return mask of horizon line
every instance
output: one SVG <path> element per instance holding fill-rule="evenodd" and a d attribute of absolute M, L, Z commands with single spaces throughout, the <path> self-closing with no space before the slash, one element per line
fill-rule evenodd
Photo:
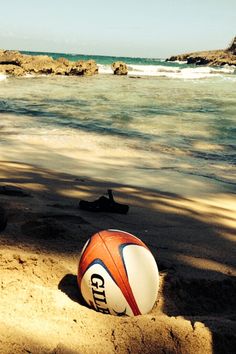
<path fill-rule="evenodd" d="M 34 53 L 57 54 L 61 54 L 79 56 L 93 56 L 104 57 L 108 57 L 112 58 L 113 57 L 118 58 L 122 58 L 141 59 L 148 59 L 153 60 L 166 59 L 166 57 L 152 57 L 136 56 L 118 55 L 114 55 L 108 54 L 110 55 L 102 54 L 90 54 L 71 52 L 62 52 L 41 50 L 39 51 L 35 50 L 17 49 L 5 49 L 8 50 L 23 52 Z M 3 50 L 5 50 L 4 48 Z"/>

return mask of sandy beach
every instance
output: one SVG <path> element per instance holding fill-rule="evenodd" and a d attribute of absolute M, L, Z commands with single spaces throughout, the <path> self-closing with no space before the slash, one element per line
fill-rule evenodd
<path fill-rule="evenodd" d="M 110 1 L 5 1 L 1 3 L 0 44 L 0 354 L 236 354 L 236 120 L 236 42 L 235 23 L 236 1 L 221 2 L 159 1 L 120 1 L 113 6 Z M 104 211 L 88 211 L 88 203 L 98 200 Z"/>
<path fill-rule="evenodd" d="M 120 184 L 97 181 L 17 162 L 0 161 L 0 186 L 13 186 L 21 188 L 24 193 L 0 194 L 0 205 L 8 212 L 8 223 L 6 229 L 0 233 L 1 291 L 0 349 L 1 353 L 112 353 L 233 353 L 236 347 L 235 304 L 236 287 L 235 252 L 234 243 L 236 223 L 235 212 L 235 200 L 233 195 L 220 193 L 206 199 L 194 198 Z M 99 314 L 86 306 L 77 287 L 76 276 L 79 257 L 83 246 L 87 239 L 98 230 L 114 228 L 130 232 L 143 240 L 151 250 L 158 264 L 160 275 L 160 287 L 156 303 L 151 313 L 131 318 Z M 127 215 L 103 213 L 92 213 L 80 210 L 78 206 L 80 199 L 93 200 L 107 192 L 107 188 L 112 188 L 117 201 L 128 204 L 131 208 Z"/>

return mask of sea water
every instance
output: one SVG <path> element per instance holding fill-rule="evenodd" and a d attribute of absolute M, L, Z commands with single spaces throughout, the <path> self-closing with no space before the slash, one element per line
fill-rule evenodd
<path fill-rule="evenodd" d="M 108 185 L 112 182 L 195 196 L 219 193 L 235 193 L 236 179 L 236 82 L 235 67 L 216 68 L 188 66 L 184 63 L 167 63 L 161 59 L 123 58 L 95 56 L 85 56 L 50 53 L 55 58 L 63 56 L 71 60 L 95 59 L 99 67 L 99 74 L 91 77 L 52 77 L 48 76 L 11 78 L 0 74 L 0 159 L 27 163 L 90 178 L 106 181 Z M 121 77 L 112 75 L 110 64 L 118 60 L 125 61 L 129 68 L 129 75 Z"/>

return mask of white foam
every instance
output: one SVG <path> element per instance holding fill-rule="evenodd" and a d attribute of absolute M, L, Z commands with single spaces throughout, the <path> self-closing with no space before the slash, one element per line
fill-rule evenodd
<path fill-rule="evenodd" d="M 129 65 L 128 70 L 129 68 L 129 73 L 132 74 L 136 73 L 140 75 L 154 76 L 158 76 L 162 75 L 162 73 L 170 72 L 171 73 L 176 73 L 181 71 L 182 70 L 178 67 L 174 67 L 161 65 Z"/>
<path fill-rule="evenodd" d="M 187 61 L 176 60 L 172 62 L 175 62 L 173 63 L 182 64 L 187 64 Z"/>
<path fill-rule="evenodd" d="M 222 76 L 232 74 L 235 72 L 235 68 L 227 66 L 223 67 L 215 68 L 209 67 L 203 66 L 205 67 L 190 67 L 182 68 L 177 66 L 161 65 L 136 65 L 128 64 L 128 76 L 154 76 L 171 78 L 188 79 L 199 79 L 213 77 Z M 104 74 L 113 74 L 113 72 L 110 65 L 103 65 L 99 64 L 99 73 Z"/>
<path fill-rule="evenodd" d="M 213 70 L 216 72 L 224 73 L 229 74 L 234 74 L 236 67 L 234 66 L 225 66 L 221 68 L 214 68 Z"/>
<path fill-rule="evenodd" d="M 6 80 L 7 76 L 4 74 L 0 73 L 0 81 Z"/>
<path fill-rule="evenodd" d="M 182 77 L 186 79 L 196 79 L 213 77 L 222 76 L 225 74 L 232 74 L 234 73 L 234 69 L 232 68 L 222 68 L 202 67 L 198 67 L 196 68 L 183 68 L 181 71 Z"/>
<path fill-rule="evenodd" d="M 197 68 L 184 68 L 182 69 L 180 75 L 181 73 L 180 78 L 187 79 L 199 79 L 206 78 L 214 76 L 219 76 L 219 74 L 214 73 L 210 67 L 199 67 Z"/>
<path fill-rule="evenodd" d="M 129 66 L 129 75 L 150 76 L 155 76 L 173 78 L 193 79 L 207 77 L 210 75 L 212 75 L 208 68 L 185 68 L 181 69 L 180 67 L 173 66 L 163 66 L 158 65 L 146 66 L 136 65 L 133 65 Z"/>
<path fill-rule="evenodd" d="M 113 70 L 111 69 L 111 65 L 106 65 L 98 64 L 99 73 L 104 74 L 113 74 Z"/>

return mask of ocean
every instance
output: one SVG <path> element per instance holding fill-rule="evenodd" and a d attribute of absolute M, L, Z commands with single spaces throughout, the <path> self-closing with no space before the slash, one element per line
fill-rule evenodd
<path fill-rule="evenodd" d="M 0 74 L 0 160 L 16 161 L 57 170 L 87 178 L 93 178 L 111 183 L 119 183 L 190 196 L 205 196 L 223 193 L 236 193 L 236 68 L 229 67 L 217 68 L 189 66 L 182 62 L 166 62 L 162 59 L 113 57 L 55 53 L 43 53 L 55 58 L 63 56 L 71 60 L 94 59 L 99 67 L 99 74 L 91 77 L 52 77 L 48 76 L 12 78 Z M 112 74 L 110 63 L 120 60 L 126 62 L 129 70 L 128 76 L 119 77 Z M 39 53 L 24 52 L 26 54 L 43 54 Z"/>

